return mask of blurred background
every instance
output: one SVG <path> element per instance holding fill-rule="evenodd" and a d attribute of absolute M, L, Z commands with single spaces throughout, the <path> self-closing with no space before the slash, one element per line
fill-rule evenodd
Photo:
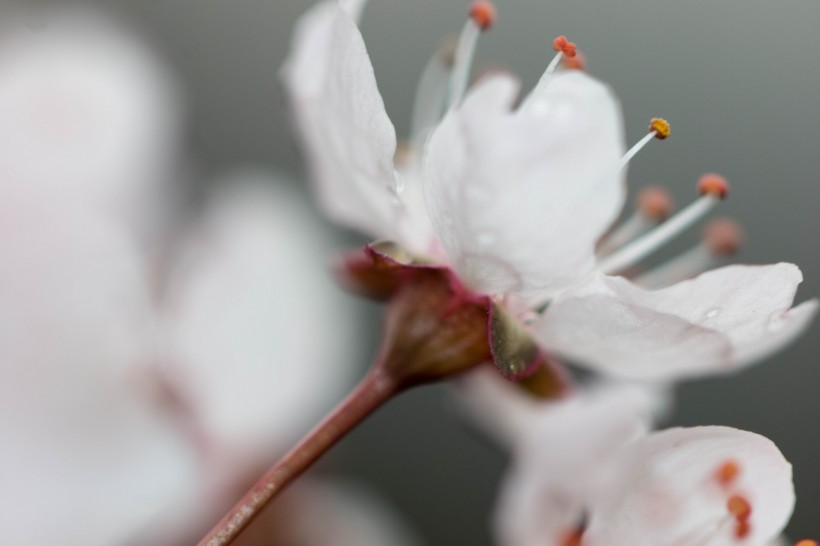
<path fill-rule="evenodd" d="M 498 0 L 499 24 L 481 39 L 475 67 L 504 67 L 520 75 L 526 88 L 534 83 L 552 56 L 551 40 L 564 33 L 587 55 L 590 73 L 610 83 L 622 101 L 629 143 L 639 140 L 650 117 L 664 116 L 672 123 L 672 137 L 664 143 L 654 142 L 631 163 L 629 178 L 631 190 L 653 183 L 668 186 L 680 205 L 693 200 L 695 179 L 705 171 L 720 172 L 729 179 L 734 192 L 718 213 L 734 216 L 744 225 L 748 241 L 737 260 L 744 263 L 795 262 L 806 276 L 796 301 L 820 295 L 820 213 L 820 32 L 820 2 L 803 0 L 774 3 L 761 0 L 620 1 L 582 0 Z M 295 20 L 314 2 L 304 0 L 99 0 L 97 4 L 141 33 L 180 79 L 186 104 L 185 145 L 199 172 L 217 172 L 241 163 L 276 167 L 304 179 L 298 152 L 292 137 L 277 76 Z M 398 510 L 426 544 L 490 544 L 488 526 L 496 485 L 504 467 L 504 456 L 459 424 L 442 385 L 405 394 L 349 436 L 324 464 L 338 472 L 364 482 Z M 787 533 L 794 538 L 820 535 L 820 412 L 818 405 L 820 338 L 817 326 L 783 353 L 737 376 L 689 383 L 680 388 L 677 408 L 670 425 L 722 424 L 758 432 L 774 440 L 794 466 L 798 505 Z M 371 0 L 363 16 L 362 29 L 387 109 L 400 135 L 407 132 L 417 77 L 438 43 L 461 28 L 469 4 L 462 0 Z M 362 373 L 378 342 L 380 307 L 362 303 L 359 334 L 369 343 L 360 353 Z M 50 31 L 46 2 L 21 2 L 37 32 Z M 699 236 L 694 229 L 655 257 L 659 261 L 689 247 Z M 339 247 L 360 245 L 363 240 L 350 233 L 340 235 Z"/>

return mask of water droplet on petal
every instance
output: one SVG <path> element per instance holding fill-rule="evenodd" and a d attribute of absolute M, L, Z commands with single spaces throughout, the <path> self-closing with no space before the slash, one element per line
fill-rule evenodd
<path fill-rule="evenodd" d="M 716 307 L 715 307 L 711 309 L 706 313 L 706 318 L 708 319 L 712 319 L 718 316 L 720 312 L 720 308 Z"/>
<path fill-rule="evenodd" d="M 776 332 L 784 328 L 786 320 L 784 314 L 780 313 L 774 313 L 770 318 L 767 327 L 770 332 Z"/>
<path fill-rule="evenodd" d="M 496 240 L 496 236 L 491 232 L 479 232 L 476 237 L 477 237 L 477 241 L 480 246 L 485 247 L 491 246 Z"/>

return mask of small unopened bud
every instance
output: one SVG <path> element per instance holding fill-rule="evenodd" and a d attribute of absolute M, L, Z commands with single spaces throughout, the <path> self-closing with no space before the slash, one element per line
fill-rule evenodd
<path fill-rule="evenodd" d="M 649 130 L 655 133 L 656 139 L 663 140 L 669 137 L 671 133 L 671 128 L 669 123 L 666 119 L 662 118 L 652 118 L 649 126 Z"/>
<path fill-rule="evenodd" d="M 487 0 L 476 0 L 472 5 L 470 9 L 470 16 L 472 19 L 481 30 L 487 30 L 494 25 L 497 18 L 497 13 L 494 4 Z"/>
<path fill-rule="evenodd" d="M 723 200 L 727 197 L 729 190 L 729 185 L 727 180 L 720 175 L 713 173 L 708 173 L 700 177 L 697 184 L 699 194 L 704 195 L 711 195 Z"/>
<path fill-rule="evenodd" d="M 659 186 L 650 186 L 641 190 L 636 197 L 636 207 L 646 219 L 659 223 L 667 219 L 672 213 L 674 209 L 674 203 L 672 198 L 668 191 L 664 188 Z"/>

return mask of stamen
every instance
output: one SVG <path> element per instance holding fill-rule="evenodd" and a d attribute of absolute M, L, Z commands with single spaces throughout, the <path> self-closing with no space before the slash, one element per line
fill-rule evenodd
<path fill-rule="evenodd" d="M 739 250 L 743 240 L 743 231 L 741 227 L 736 221 L 726 218 L 720 218 L 712 221 L 705 227 L 702 242 L 665 263 L 634 279 L 635 282 L 646 288 L 653 289 L 668 286 L 697 275 L 720 264 L 723 258 L 733 255 Z"/>
<path fill-rule="evenodd" d="M 576 55 L 573 57 L 563 57 L 562 62 L 563 68 L 567 70 L 581 70 L 583 71 L 587 69 L 587 60 L 585 56 L 580 51 L 576 51 Z"/>
<path fill-rule="evenodd" d="M 492 3 L 486 0 L 477 0 L 472 5 L 470 11 L 470 16 L 475 22 L 481 30 L 487 30 L 494 24 L 497 17 L 496 9 Z"/>
<path fill-rule="evenodd" d="M 640 191 L 636 197 L 635 202 L 636 211 L 601 242 L 597 254 L 599 258 L 608 255 L 648 230 L 653 226 L 667 219 L 674 209 L 674 203 L 669 193 L 664 188 L 657 186 L 648 186 Z"/>
<path fill-rule="evenodd" d="M 599 266 L 600 270 L 606 274 L 610 274 L 622 271 L 636 263 L 682 232 L 692 224 L 700 219 L 720 201 L 720 196 L 711 191 L 706 193 L 677 214 L 650 232 L 642 236 L 602 261 Z"/>
<path fill-rule="evenodd" d="M 583 540 L 584 528 L 578 528 L 567 532 L 560 538 L 559 542 L 560 546 L 580 546 L 583 544 Z"/>
<path fill-rule="evenodd" d="M 704 242 L 714 257 L 731 256 L 737 253 L 743 242 L 744 235 L 743 230 L 740 224 L 734 220 L 729 218 L 721 218 L 710 222 L 706 227 L 704 231 Z"/>
<path fill-rule="evenodd" d="M 444 41 L 425 66 L 417 86 L 414 102 L 410 135 L 412 145 L 414 149 L 421 150 L 428 133 L 440 120 L 443 115 L 455 61 L 458 39 L 454 36 Z"/>
<path fill-rule="evenodd" d="M 803 539 L 794 544 L 796 545 L 794 546 L 820 546 L 816 541 L 809 539 Z"/>
<path fill-rule="evenodd" d="M 456 51 L 455 62 L 451 77 L 450 92 L 448 99 L 448 109 L 452 109 L 458 105 L 463 97 L 467 87 L 471 66 L 480 32 L 490 28 L 496 20 L 496 12 L 492 3 L 487 0 L 477 0 L 472 5 L 470 11 L 470 18 L 465 25 L 460 35 Z"/>
<path fill-rule="evenodd" d="M 726 179 L 720 175 L 712 173 L 702 175 L 698 182 L 698 190 L 701 195 L 710 194 L 714 195 L 722 200 L 728 195 L 729 185 Z"/>
<path fill-rule="evenodd" d="M 744 521 L 748 520 L 752 512 L 752 508 L 749 502 L 745 498 L 740 495 L 732 495 L 727 502 L 727 510 L 739 521 Z"/>
<path fill-rule="evenodd" d="M 624 168 L 639 151 L 655 138 L 660 140 L 664 140 L 669 137 L 671 131 L 669 123 L 664 118 L 653 118 L 650 123 L 649 132 L 629 150 L 626 153 L 622 158 L 619 165 L 619 170 Z"/>
<path fill-rule="evenodd" d="M 735 460 L 728 460 L 721 465 L 717 470 L 715 476 L 719 483 L 724 486 L 729 486 L 736 480 L 740 473 L 740 466 Z"/>
<path fill-rule="evenodd" d="M 644 217 L 651 221 L 658 223 L 662 222 L 669 218 L 674 209 L 674 202 L 670 194 L 665 188 L 658 186 L 648 186 L 640 191 L 636 198 L 636 207 Z"/>
<path fill-rule="evenodd" d="M 542 79 L 551 75 L 557 68 L 562 59 L 571 59 L 576 57 L 577 53 L 577 48 L 576 44 L 567 40 L 566 36 L 560 35 L 553 42 L 553 48 L 557 53 L 549 64 L 541 78 Z"/>
<path fill-rule="evenodd" d="M 751 532 L 751 527 L 748 521 L 744 520 L 736 522 L 735 531 L 735 537 L 740 540 L 745 539 Z"/>

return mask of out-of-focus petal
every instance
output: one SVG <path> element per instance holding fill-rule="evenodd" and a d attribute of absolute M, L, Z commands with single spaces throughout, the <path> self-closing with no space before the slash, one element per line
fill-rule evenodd
<path fill-rule="evenodd" d="M 510 112 L 516 86 L 508 76 L 498 75 L 486 78 L 469 93 L 461 107 L 448 115 L 430 139 L 425 160 L 425 193 L 434 227 L 460 274 L 477 290 L 489 293 L 519 292 L 527 296 L 546 296 L 568 286 L 594 267 L 594 244 L 621 208 L 624 197 L 623 174 L 616 168 L 624 149 L 619 105 L 607 87 L 580 72 L 556 75 L 528 109 Z"/>
<path fill-rule="evenodd" d="M 286 492 L 273 507 L 271 517 L 255 522 L 236 544 L 295 544 L 306 546 L 413 546 L 421 543 L 404 522 L 382 501 L 366 490 L 354 484 L 340 481 L 302 479 Z"/>
<path fill-rule="evenodd" d="M 165 319 L 167 338 L 165 362 L 176 385 L 181 389 L 218 463 L 232 469 L 268 462 L 272 453 L 285 449 L 339 400 L 357 374 L 353 329 L 355 309 L 351 301 L 335 287 L 325 266 L 330 243 L 297 194 L 266 174 L 250 172 L 232 176 L 214 193 L 201 221 L 184 247 L 168 287 L 169 303 Z"/>
<path fill-rule="evenodd" d="M 4 20 L 12 22 L 4 29 L 0 49 L 0 184 L 24 184 L 40 187 L 43 196 L 53 195 L 54 199 L 89 204 L 118 218 L 126 218 L 143 230 L 153 225 L 164 202 L 157 197 L 174 170 L 178 148 L 181 104 L 174 81 L 148 48 L 124 29 L 89 9 L 44 8 L 48 26 L 41 32 L 29 32 L 23 24 L 12 24 L 26 16 L 4 13 Z"/>
<path fill-rule="evenodd" d="M 336 2 L 324 2 L 317 5 L 300 19 L 295 30 L 290 55 L 282 70 L 285 85 L 289 93 L 295 121 L 321 204 L 329 215 L 339 222 L 378 238 L 398 238 L 394 218 L 398 205 L 394 194 L 397 184 L 393 161 L 396 150 L 395 130 L 385 110 L 362 36 L 350 14 Z"/>
<path fill-rule="evenodd" d="M 145 273 L 132 239 L 106 216 L 44 197 L 36 186 L 3 186 L 0 202 L 0 306 L 6 311 L 0 315 L 0 431 L 3 440 L 0 459 L 0 544 L 122 544 L 151 524 L 172 521 L 168 516 L 174 507 L 192 505 L 191 491 L 197 466 L 196 456 L 172 419 L 157 407 L 153 407 L 138 387 L 136 363 L 145 357 L 150 303 Z"/>
<path fill-rule="evenodd" d="M 616 477 L 618 466 L 614 463 L 627 445 L 647 432 L 656 400 L 654 392 L 638 387 L 609 385 L 555 403 L 541 404 L 536 418 L 531 421 L 515 452 L 514 464 L 503 485 L 495 520 L 495 529 L 500 543 L 506 546 L 535 546 L 563 544 L 562 538 L 577 529 L 582 521 L 589 499 L 608 487 Z"/>
<path fill-rule="evenodd" d="M 642 379 L 663 380 L 729 372 L 759 360 L 781 348 L 805 330 L 817 311 L 817 300 L 812 300 L 790 309 L 797 287 L 802 280 L 800 270 L 792 264 L 781 263 L 767 266 L 729 266 L 705 273 L 696 278 L 656 291 L 644 290 L 622 278 L 595 275 L 585 284 L 561 294 L 553 301 L 536 329 L 536 336 L 549 348 L 599 371 Z"/>
<path fill-rule="evenodd" d="M 764 545 L 776 538 L 789 520 L 795 501 L 791 466 L 771 441 L 756 434 L 726 427 L 669 428 L 638 442 L 630 449 L 629 460 L 619 477 L 620 484 L 607 495 L 597 496 L 590 512 L 590 524 L 583 544 L 593 546 L 624 544 L 639 546 L 713 546 Z M 741 496 L 750 506 L 747 535 L 741 539 L 736 536 L 738 521 L 728 510 L 729 498 Z M 736 466 L 737 475 L 721 479 L 720 469 L 728 462 Z"/>

